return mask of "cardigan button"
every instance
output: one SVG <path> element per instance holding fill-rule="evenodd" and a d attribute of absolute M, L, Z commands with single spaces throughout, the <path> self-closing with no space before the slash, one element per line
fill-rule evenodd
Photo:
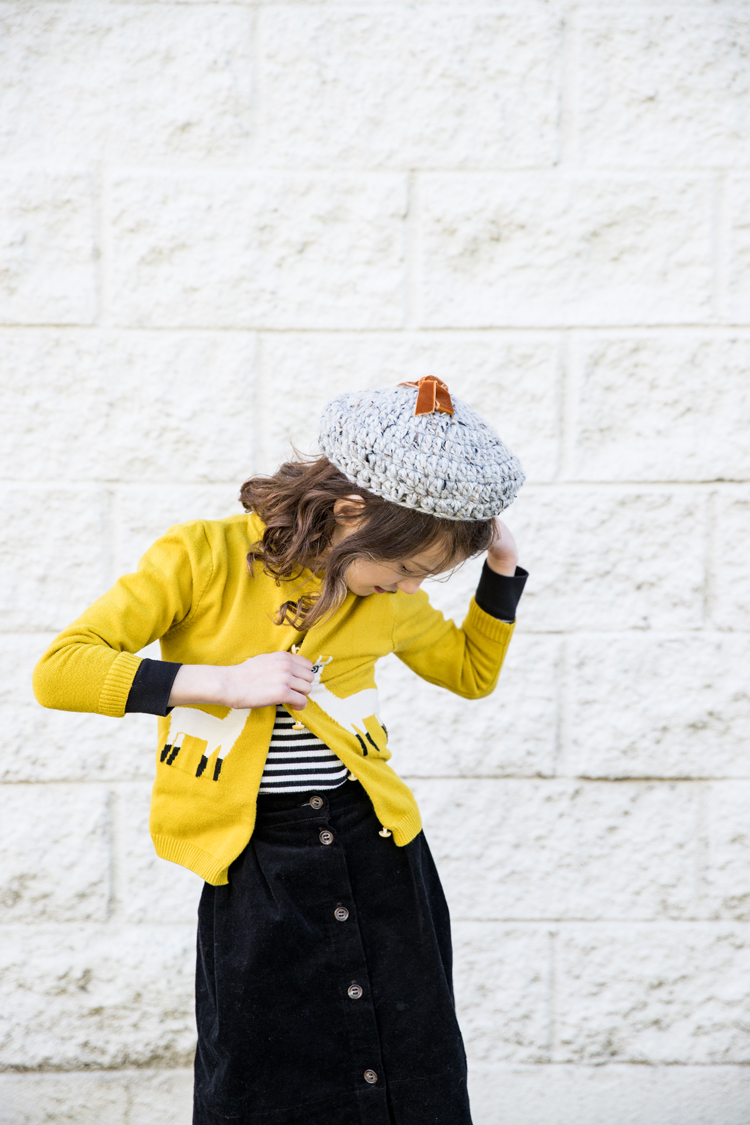
<path fill-rule="evenodd" d="M 333 843 L 334 838 L 333 833 L 326 829 L 323 829 L 319 834 L 319 839 L 322 845 L 329 845 Z"/>
<path fill-rule="evenodd" d="M 353 1000 L 357 1000 L 361 998 L 363 994 L 363 989 L 358 983 L 352 982 L 347 991 L 349 998 Z"/>
<path fill-rule="evenodd" d="M 342 922 L 346 921 L 349 916 L 349 912 L 347 908 L 342 905 L 338 905 L 334 911 L 334 916 L 337 921 Z"/>
<path fill-rule="evenodd" d="M 318 810 L 324 805 L 324 801 L 322 797 L 316 795 L 310 798 L 309 804 L 313 809 Z"/>
<path fill-rule="evenodd" d="M 378 1075 L 374 1070 L 368 1069 L 364 1073 L 364 1078 L 366 1082 L 370 1084 L 375 1084 L 378 1080 Z"/>

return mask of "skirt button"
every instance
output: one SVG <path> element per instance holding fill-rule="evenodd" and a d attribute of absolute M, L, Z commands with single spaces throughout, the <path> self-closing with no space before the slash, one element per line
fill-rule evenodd
<path fill-rule="evenodd" d="M 319 839 L 322 845 L 328 845 L 332 844 L 334 838 L 332 832 L 324 828 L 319 834 Z"/>
<path fill-rule="evenodd" d="M 363 994 L 363 990 L 361 986 L 354 981 L 349 987 L 347 991 L 349 998 L 353 1000 L 357 1000 L 361 998 Z"/>
<path fill-rule="evenodd" d="M 349 916 L 349 912 L 347 908 L 342 905 L 338 905 L 334 911 L 334 916 L 337 921 L 342 922 L 346 921 Z"/>
<path fill-rule="evenodd" d="M 370 1069 L 367 1069 L 364 1073 L 364 1078 L 366 1082 L 370 1084 L 374 1084 L 378 1082 L 378 1077 L 377 1073 Z"/>
<path fill-rule="evenodd" d="M 324 802 L 323 798 L 317 795 L 310 798 L 309 804 L 313 809 L 318 810 L 323 806 Z"/>

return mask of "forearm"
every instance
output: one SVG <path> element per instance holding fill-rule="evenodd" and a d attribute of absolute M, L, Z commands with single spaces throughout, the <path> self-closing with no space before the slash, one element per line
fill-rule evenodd
<path fill-rule="evenodd" d="M 302 711 L 305 707 L 313 679 L 312 664 L 305 656 L 284 651 L 251 657 L 239 664 L 226 666 L 177 664 L 163 661 L 144 660 L 133 682 L 125 711 L 165 715 L 175 706 L 215 705 L 238 709 L 264 707 L 281 703 Z"/>
<path fill-rule="evenodd" d="M 165 715 L 174 707 L 192 705 L 227 705 L 227 679 L 231 669 L 227 667 L 210 665 L 189 665 L 144 658 L 133 681 L 125 709 L 127 713 L 142 713 Z"/>

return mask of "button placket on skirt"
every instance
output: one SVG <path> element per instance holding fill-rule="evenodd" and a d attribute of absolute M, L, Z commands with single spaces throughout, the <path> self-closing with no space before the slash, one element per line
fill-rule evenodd
<path fill-rule="evenodd" d="M 328 881 L 327 891 L 334 891 L 334 901 L 326 901 L 327 912 L 337 967 L 337 979 L 331 981 L 330 986 L 343 996 L 353 1078 L 357 1088 L 361 1125 L 391 1125 L 391 1117 L 387 1108 L 386 1079 L 381 1051 L 380 1036 L 373 1004 L 367 962 L 346 860 L 345 849 L 337 839 L 335 827 L 331 825 L 330 810 L 326 807 L 321 813 L 321 819 L 332 833 L 337 847 L 325 847 Z M 353 1003 L 348 991 L 355 980 L 363 992 Z"/>

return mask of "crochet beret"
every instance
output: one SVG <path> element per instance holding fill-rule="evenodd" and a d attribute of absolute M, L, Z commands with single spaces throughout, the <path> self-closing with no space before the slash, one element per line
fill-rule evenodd
<path fill-rule="evenodd" d="M 393 503 L 451 520 L 486 520 L 498 514 L 511 504 L 525 479 L 520 463 L 489 425 L 462 400 L 452 399 L 444 382 L 428 376 L 417 384 L 404 384 L 386 389 L 346 393 L 330 401 L 322 413 L 319 440 L 324 455 L 353 483 Z"/>

